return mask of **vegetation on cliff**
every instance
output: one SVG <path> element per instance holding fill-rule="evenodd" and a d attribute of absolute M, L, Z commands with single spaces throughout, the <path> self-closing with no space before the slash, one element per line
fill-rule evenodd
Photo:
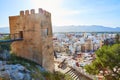
<path fill-rule="evenodd" d="M 10 50 L 10 44 L 12 43 L 0 43 L 0 52 L 2 52 L 4 50 Z M 0 40 L 5 40 L 10 39 L 9 36 L 6 36 L 1 39 Z"/>

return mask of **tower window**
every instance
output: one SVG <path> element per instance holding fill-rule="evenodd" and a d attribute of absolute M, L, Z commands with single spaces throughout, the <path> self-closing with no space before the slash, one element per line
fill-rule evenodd
<path fill-rule="evenodd" d="M 23 37 L 23 31 L 19 31 L 19 35 L 21 36 L 18 37 L 22 39 Z"/>

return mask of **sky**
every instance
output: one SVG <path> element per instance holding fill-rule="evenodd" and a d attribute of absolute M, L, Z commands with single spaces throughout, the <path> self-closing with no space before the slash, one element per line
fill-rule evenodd
<path fill-rule="evenodd" d="M 0 0 L 0 27 L 5 27 L 9 26 L 9 16 L 19 15 L 19 12 L 22 10 L 26 10 L 35 9 L 37 14 L 38 11 L 38 8 L 42 8 L 50 12 L 51 12 L 52 16 L 52 25 L 58 26 L 69 25 L 102 25 L 108 27 L 120 27 L 120 0 Z"/>

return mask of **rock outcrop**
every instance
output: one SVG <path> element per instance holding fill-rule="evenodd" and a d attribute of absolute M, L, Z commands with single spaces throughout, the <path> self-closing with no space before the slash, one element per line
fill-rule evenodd
<path fill-rule="evenodd" d="M 0 59 L 7 60 L 10 58 L 10 54 L 8 50 L 2 50 L 4 51 L 0 52 Z"/>
<path fill-rule="evenodd" d="M 5 79 L 6 80 L 31 80 L 32 79 L 30 75 L 30 71 L 25 68 L 25 67 L 20 64 L 14 64 L 16 65 L 10 64 L 11 65 L 7 64 L 6 65 L 6 61 L 0 61 L 0 77 Z"/>

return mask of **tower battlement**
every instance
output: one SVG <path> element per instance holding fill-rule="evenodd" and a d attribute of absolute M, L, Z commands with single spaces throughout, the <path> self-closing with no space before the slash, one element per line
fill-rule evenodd
<path fill-rule="evenodd" d="M 49 11 L 44 10 L 41 8 L 39 8 L 38 11 L 38 13 L 35 13 L 35 9 L 28 10 L 22 11 L 24 10 L 20 11 L 20 16 L 28 15 L 33 14 L 41 14 L 47 16 L 51 16 L 51 13 L 47 12 Z"/>

